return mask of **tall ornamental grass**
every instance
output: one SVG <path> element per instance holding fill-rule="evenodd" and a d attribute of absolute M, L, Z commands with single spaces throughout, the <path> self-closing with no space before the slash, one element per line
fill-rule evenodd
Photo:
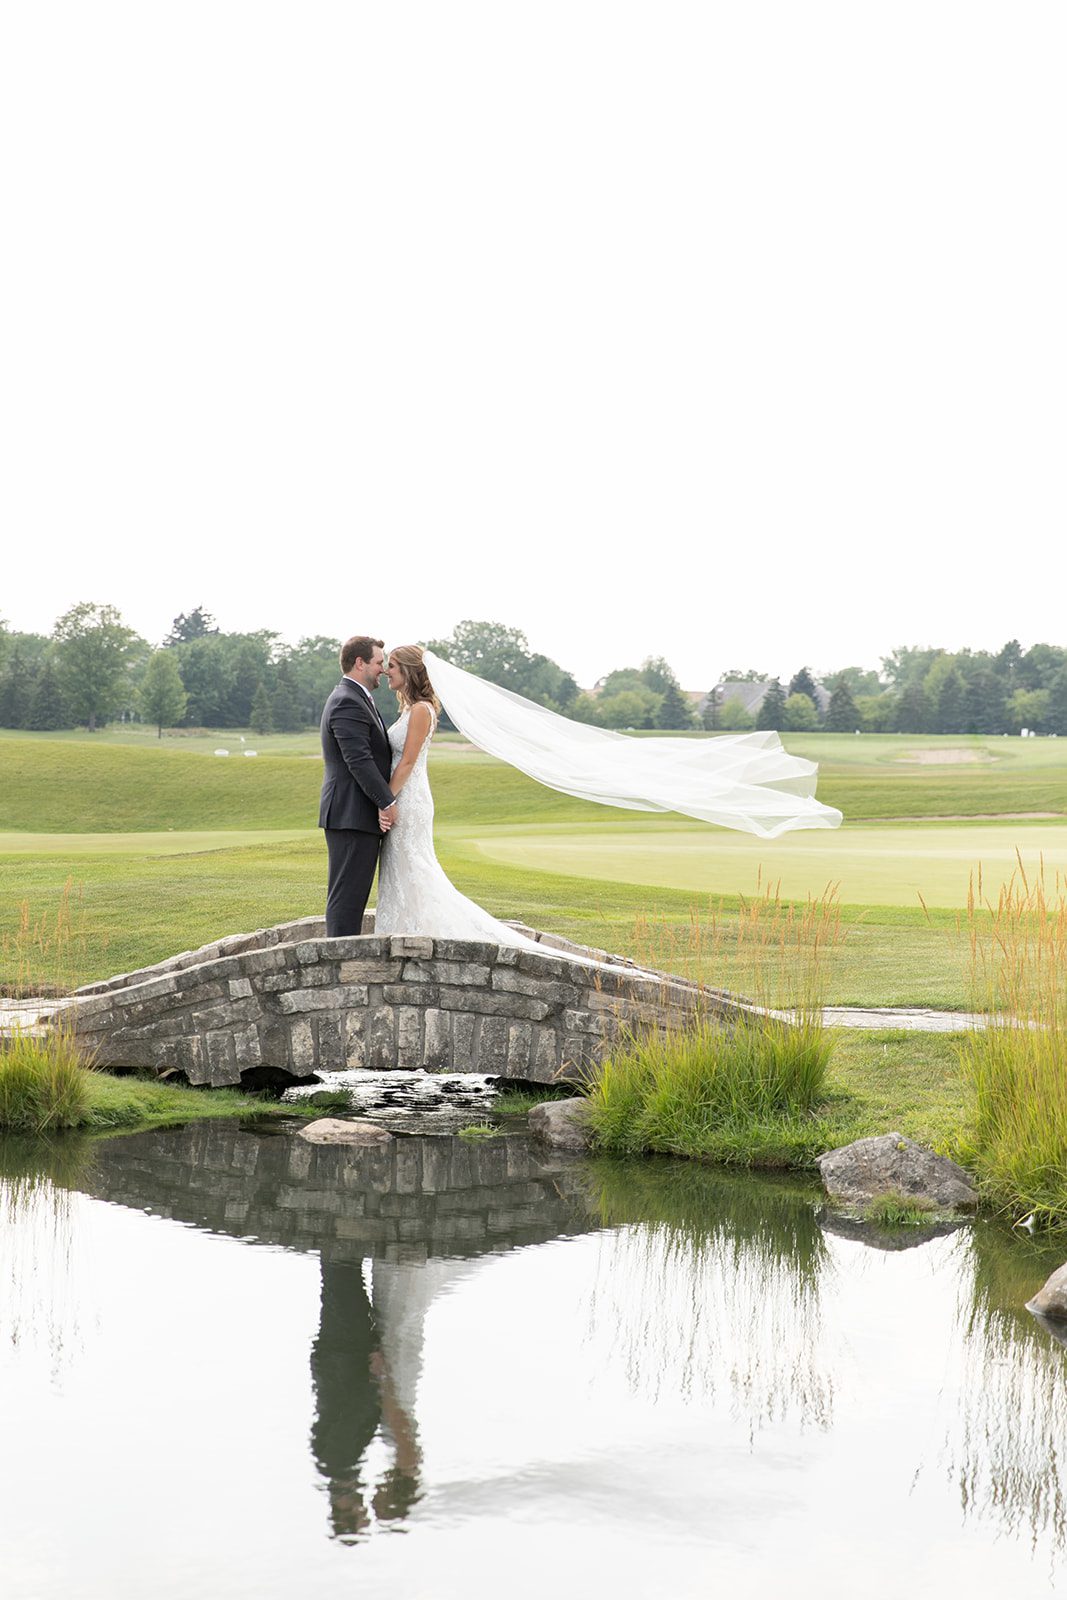
<path fill-rule="evenodd" d="M 53 911 L 35 912 L 26 899 L 19 903 L 17 926 L 0 936 L 0 993 L 16 997 L 61 995 L 69 993 L 78 981 L 77 975 L 83 967 L 87 941 L 85 912 L 80 888 L 75 889 L 72 878 L 67 878 Z"/>
<path fill-rule="evenodd" d="M 829 958 L 840 941 L 838 906 L 833 888 L 802 906 L 783 901 L 775 888 L 743 902 L 739 915 L 693 918 L 685 954 L 703 970 L 720 955 L 722 967 L 743 984 L 750 1009 L 740 1017 L 719 1017 L 711 1000 L 705 1012 L 661 1030 L 625 1030 L 594 1076 L 589 1113 L 597 1142 L 602 1149 L 622 1154 L 657 1151 L 745 1164 L 804 1165 L 827 1144 L 827 1130 L 816 1115 L 825 1097 L 832 1040 L 821 1019 Z"/>
<path fill-rule="evenodd" d="M 1067 882 L 1058 874 L 1050 887 L 1042 861 L 1038 872 L 1028 875 L 1020 857 L 1015 872 L 994 903 L 983 896 L 981 871 L 972 877 L 967 906 L 974 1008 L 987 1014 L 987 1026 L 969 1033 L 960 1049 L 961 1065 L 973 1091 L 975 1125 L 972 1158 L 990 1200 L 1018 1218 L 1028 1212 L 1045 1225 L 1067 1226 Z"/>
<path fill-rule="evenodd" d="M 69 1031 L 57 1026 L 42 1038 L 19 1032 L 0 1042 L 0 1131 L 37 1134 L 86 1125 L 90 1117 L 89 1079 L 82 1057 Z"/>

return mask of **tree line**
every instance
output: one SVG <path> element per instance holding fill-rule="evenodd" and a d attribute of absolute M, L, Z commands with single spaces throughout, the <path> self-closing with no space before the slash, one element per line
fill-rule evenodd
<path fill-rule="evenodd" d="M 1024 728 L 1034 733 L 1067 736 L 1067 648 L 1038 642 L 1026 650 L 1013 638 L 997 652 L 902 646 L 882 659 L 880 673 L 852 666 L 827 675 L 823 681 L 825 712 L 820 711 L 815 681 L 806 666 L 784 688 L 780 680 L 757 672 L 729 673 L 705 704 L 704 725 L 724 729 L 776 729 L 947 734 L 1019 734 Z M 732 699 L 728 683 L 756 682 L 766 689 L 754 712 Z"/>
<path fill-rule="evenodd" d="M 639 666 L 616 668 L 585 693 L 568 670 L 531 648 L 523 631 L 495 622 L 464 620 L 447 637 L 427 642 L 437 653 L 466 669 L 572 718 L 613 729 L 716 730 L 770 729 L 926 733 L 1017 733 L 1023 727 L 1067 736 L 1067 648 L 1038 643 L 1024 651 L 1016 639 L 995 653 L 902 647 L 882 660 L 880 673 L 852 666 L 817 681 L 808 667 L 801 667 L 787 685 L 756 670 L 732 671 L 695 704 L 663 657 L 647 657 Z M 94 730 L 114 720 L 139 720 L 163 728 L 249 728 L 256 733 L 296 731 L 317 723 L 326 698 L 337 681 L 340 641 L 323 636 L 303 637 L 293 646 L 271 631 L 225 633 L 202 605 L 175 617 L 167 637 L 154 646 L 126 625 L 115 607 L 81 602 L 58 619 L 50 635 L 15 631 L 0 619 L 0 727 L 47 731 L 81 726 Z M 753 683 L 753 710 L 735 698 L 727 683 Z M 395 715 L 395 698 L 383 683 L 377 698 L 386 721 Z"/>

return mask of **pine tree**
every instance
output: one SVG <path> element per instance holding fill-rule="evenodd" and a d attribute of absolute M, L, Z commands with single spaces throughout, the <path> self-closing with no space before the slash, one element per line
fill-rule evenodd
<path fill-rule="evenodd" d="M 770 683 L 759 707 L 756 719 L 756 727 L 761 730 L 780 731 L 785 725 L 785 716 L 786 696 L 779 678 L 773 678 Z"/>
<path fill-rule="evenodd" d="M 70 727 L 71 721 L 66 708 L 56 666 L 51 656 L 47 656 L 38 671 L 31 696 L 26 726 L 35 731 L 52 731 Z"/>
<path fill-rule="evenodd" d="M 854 699 L 846 681 L 840 680 L 831 695 L 825 725 L 828 731 L 854 733 L 859 726 L 860 718 Z"/>
<path fill-rule="evenodd" d="M 687 729 L 693 727 L 693 712 L 691 703 L 675 681 L 669 681 L 656 714 L 655 724 L 658 729 L 673 730 Z"/>
<path fill-rule="evenodd" d="M 937 732 L 947 734 L 955 734 L 963 731 L 965 719 L 965 707 L 966 685 L 961 673 L 957 669 L 953 668 L 944 675 L 938 688 L 935 712 Z"/>
<path fill-rule="evenodd" d="M 0 683 L 0 726 L 11 728 L 26 728 L 33 686 L 33 674 L 17 641 L 12 647 Z"/>
<path fill-rule="evenodd" d="M 157 737 L 161 739 L 164 726 L 174 728 L 186 714 L 188 699 L 183 683 L 176 654 L 172 649 L 162 648 L 151 655 L 139 692 L 141 708 L 147 720 L 157 725 Z"/>
<path fill-rule="evenodd" d="M 929 710 L 927 697 L 921 682 L 909 683 L 901 692 L 896 705 L 895 723 L 897 731 L 905 733 L 922 733 L 928 730 Z"/>
<path fill-rule="evenodd" d="M 261 679 L 258 685 L 252 701 L 249 726 L 253 732 L 263 735 L 271 732 L 273 728 L 273 723 L 270 699 L 265 685 Z"/>
<path fill-rule="evenodd" d="M 1049 699 L 1047 717 L 1047 730 L 1061 737 L 1067 737 L 1067 667 L 1062 667 L 1050 680 L 1048 691 Z"/>
<path fill-rule="evenodd" d="M 273 725 L 276 731 L 298 731 L 303 724 L 299 690 L 289 663 L 283 658 L 276 667 L 275 687 L 271 702 Z"/>
<path fill-rule="evenodd" d="M 819 699 L 815 680 L 807 667 L 803 666 L 794 676 L 790 682 L 787 695 L 803 694 L 807 696 L 818 710 Z"/>

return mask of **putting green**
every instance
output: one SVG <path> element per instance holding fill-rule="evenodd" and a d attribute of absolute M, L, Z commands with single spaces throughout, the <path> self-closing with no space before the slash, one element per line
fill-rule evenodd
<path fill-rule="evenodd" d="M 0 856 L 37 855 L 129 855 L 145 857 L 165 855 L 193 854 L 238 848 L 267 843 L 279 843 L 313 837 L 319 830 L 231 830 L 189 831 L 172 829 L 159 832 L 90 833 L 52 833 L 0 832 Z"/>
<path fill-rule="evenodd" d="M 517 831 L 463 836 L 463 847 L 498 865 L 622 883 L 726 894 L 754 893 L 761 868 L 763 884 L 780 882 L 783 895 L 793 898 L 820 893 L 829 882 L 839 884 L 842 904 L 917 907 L 920 894 L 928 906 L 959 908 L 965 905 L 970 871 L 981 862 L 985 892 L 994 894 L 1016 866 L 1017 848 L 1029 873 L 1043 858 L 1047 873 L 1067 872 L 1067 825 L 1003 823 L 978 826 L 922 824 L 894 827 L 849 827 L 838 832 L 803 832 L 771 842 L 711 829 L 676 831 L 660 835 L 615 829 L 609 834 Z"/>

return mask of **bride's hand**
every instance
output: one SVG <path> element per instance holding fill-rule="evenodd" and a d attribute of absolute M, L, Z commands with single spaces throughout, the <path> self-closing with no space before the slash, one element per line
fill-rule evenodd
<path fill-rule="evenodd" d="M 387 833 L 394 823 L 397 815 L 395 801 L 390 807 L 379 810 L 379 822 L 380 828 L 383 833 Z"/>

